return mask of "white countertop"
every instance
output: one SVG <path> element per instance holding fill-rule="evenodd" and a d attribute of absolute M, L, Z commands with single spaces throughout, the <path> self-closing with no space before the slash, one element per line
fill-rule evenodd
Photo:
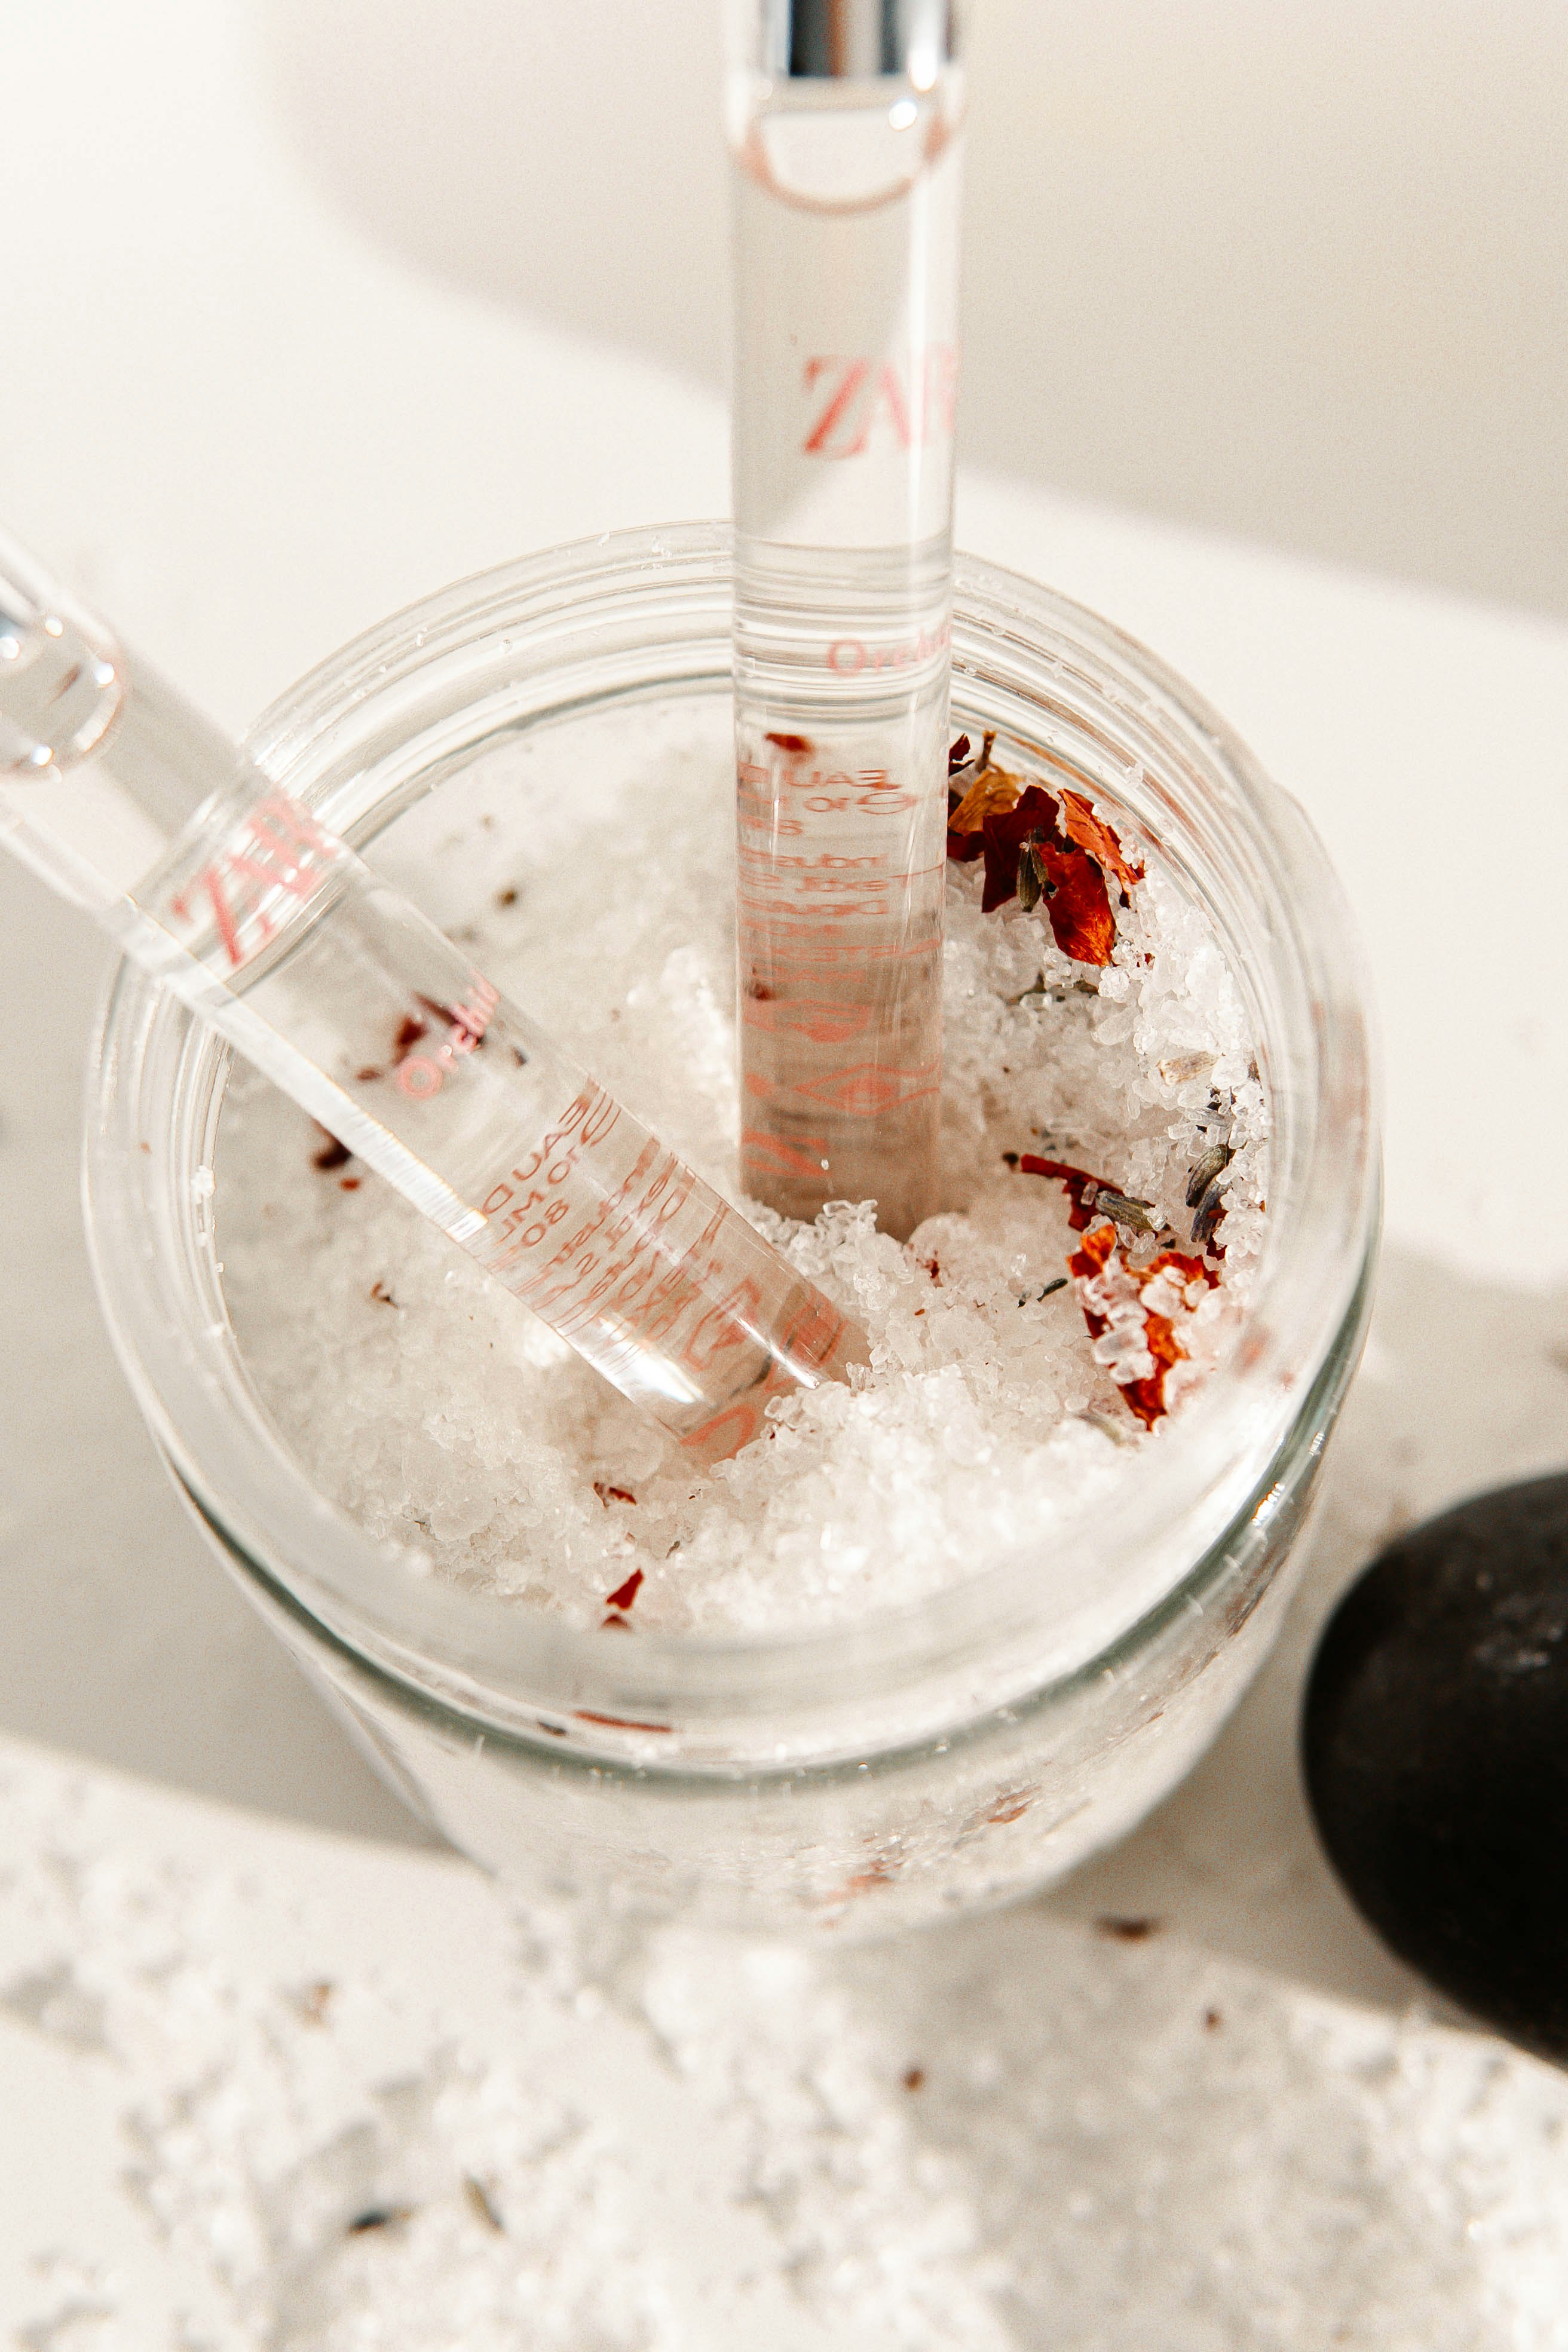
<path fill-rule="evenodd" d="M 1137 1968 L 1151 2003 L 1216 1969 L 1282 2045 L 1302 2031 L 1290 1986 L 1311 1988 L 1312 2017 L 1376 2036 L 1412 1986 L 1353 1919 L 1311 1846 L 1294 1777 L 1293 1720 L 1302 1654 L 1330 1600 L 1384 1533 L 1480 1485 L 1568 1460 L 1568 1229 L 1555 1213 L 1568 1140 L 1568 930 L 1559 908 L 1568 855 L 1568 630 L 1194 536 L 972 474 L 962 482 L 960 540 L 1106 611 L 1199 685 L 1313 815 L 1357 907 L 1383 1026 L 1387 1077 L 1388 1244 L 1372 1353 L 1346 1413 L 1305 1593 L 1279 1654 L 1215 1750 L 1149 1825 L 1042 1904 L 932 1948 L 931 1975 L 1055 1971 L 1065 2002 L 1087 1966 Z M 441 289 L 370 248 L 305 186 L 251 73 L 239 0 L 172 0 L 146 16 L 72 0 L 0 0 L 5 137 L 0 142 L 1 509 L 200 700 L 233 727 L 348 635 L 441 582 L 530 549 L 617 525 L 718 512 L 725 501 L 724 416 L 710 394 L 639 359 Z M 0 1813 L 0 1885 L 19 1888 L 0 1973 L 42 1969 L 76 1936 L 104 1968 L 115 1937 L 99 1919 L 44 1920 L 41 1871 L 71 1807 L 58 1759 L 79 1759 L 87 1810 L 148 1888 L 227 1853 L 251 1878 L 201 1929 L 215 1954 L 314 1904 L 325 1977 L 371 1967 L 364 1917 L 383 1919 L 404 2002 L 436 1998 L 448 1945 L 419 1924 L 423 1912 L 475 1921 L 468 2022 L 556 1998 L 512 1961 L 494 1900 L 458 1864 L 367 1843 L 419 1840 L 215 1570 L 166 1487 L 98 1326 L 79 1234 L 75 1166 L 83 1050 L 104 960 L 94 938 L 17 871 L 0 874 L 0 1177 L 5 1202 L 0 1512 L 5 1646 L 0 1706 L 15 1801 Z M 0 2316 L 32 2325 L 95 2295 L 129 2332 L 28 2336 L 51 2347 L 163 2343 L 167 2257 L 116 2189 L 131 2092 L 26 2000 L 0 2033 Z M 880 2305 L 849 2333 L 787 2290 L 788 2248 L 755 2241 L 755 2343 L 899 2341 Z M 131 2285 L 55 2287 L 26 2262 L 51 2243 L 89 2256 L 100 2233 Z M 1113 1962 L 1082 1923 L 1106 1912 L 1157 1916 L 1166 1936 Z M 133 2018 L 114 2042 L 146 2096 L 163 2062 Z M 1481 2040 L 1406 2027 L 1438 2074 Z M 968 2313 L 951 2342 L 1045 2341 Z M 1305 2323 L 1280 2346 L 1395 2341 Z M 689 2200 L 689 2273 L 717 2276 Z M 58 2126 L 35 2163 L 32 2128 L 47 2107 Z M 270 1825 L 213 1813 L 211 1799 L 274 1817 Z M 1562 2247 L 1539 2257 L 1568 2305 Z M 356 2083 L 381 2082 L 374 2034 Z"/>

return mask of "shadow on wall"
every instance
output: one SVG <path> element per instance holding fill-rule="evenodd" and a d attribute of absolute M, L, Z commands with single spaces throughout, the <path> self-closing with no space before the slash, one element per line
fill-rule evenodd
<path fill-rule="evenodd" d="M 1125 0 L 1110 11 L 1070 0 L 970 0 L 972 121 L 963 435 L 970 460 L 1196 523 L 1568 614 L 1568 436 L 1560 394 L 1568 359 L 1568 14 L 1556 0 L 1386 0 L 1376 9 L 1322 0 L 1279 11 L 1252 0 Z M 489 0 L 254 0 L 279 110 L 307 170 L 364 231 L 441 278 L 721 383 L 727 219 L 715 0 L 514 0 L 503 10 Z"/>

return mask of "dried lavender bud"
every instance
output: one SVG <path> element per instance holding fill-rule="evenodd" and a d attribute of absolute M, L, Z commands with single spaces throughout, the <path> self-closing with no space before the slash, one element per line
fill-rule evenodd
<path fill-rule="evenodd" d="M 358 2235 L 397 2226 L 412 2218 L 414 2208 L 407 2206 L 371 2208 L 351 2220 L 346 2225 L 345 2235 Z"/>
<path fill-rule="evenodd" d="M 1216 1177 L 1224 1171 L 1233 1156 L 1227 1139 L 1213 1143 L 1197 1162 L 1190 1174 L 1185 1192 L 1185 1205 L 1195 1209 Z"/>
<path fill-rule="evenodd" d="M 1211 1242 L 1224 1210 L 1224 1170 L 1209 1182 L 1201 1199 L 1193 1223 L 1191 1239 L 1205 1248 Z"/>
<path fill-rule="evenodd" d="M 1158 1229 L 1146 1213 L 1150 1204 L 1101 1186 L 1092 1205 L 1096 1213 L 1110 1216 L 1118 1225 L 1125 1225 L 1137 1232 L 1153 1235 Z"/>
<path fill-rule="evenodd" d="M 1092 1427 L 1122 1448 L 1134 1445 L 1138 1441 L 1130 1429 L 1113 1421 L 1106 1414 L 1094 1408 L 1084 1408 L 1068 1416 Z"/>
<path fill-rule="evenodd" d="M 473 2175 L 465 2175 L 464 2193 L 470 2209 L 478 2219 L 496 2235 L 505 2234 L 505 2224 L 498 2209 L 484 2185 Z"/>

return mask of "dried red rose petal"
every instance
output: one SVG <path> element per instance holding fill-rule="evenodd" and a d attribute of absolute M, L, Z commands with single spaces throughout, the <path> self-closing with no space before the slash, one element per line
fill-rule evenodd
<path fill-rule="evenodd" d="M 1142 876 L 1142 869 L 1128 860 L 1113 830 L 1098 817 L 1085 796 L 1065 790 L 1058 798 L 1004 769 L 991 767 L 986 758 L 960 796 L 951 793 L 946 852 L 951 861 L 968 864 L 983 855 L 986 865 L 982 912 L 993 912 L 1017 894 L 1026 855 L 1032 862 L 1032 877 L 1046 897 L 1046 909 L 1058 947 L 1077 961 L 1102 967 L 1111 961 L 1116 925 L 1105 877 L 1111 872 L 1124 894 Z M 949 773 L 962 778 L 968 771 L 952 764 L 960 744 L 952 745 Z"/>
<path fill-rule="evenodd" d="M 1103 875 L 1092 857 L 1076 847 L 1061 850 L 1052 842 L 1036 843 L 1033 855 L 1044 867 L 1049 892 L 1044 907 L 1058 947 L 1075 961 L 1100 967 L 1110 964 L 1115 946 L 1115 920 Z"/>
<path fill-rule="evenodd" d="M 1107 1222 L 1087 1233 L 1079 1250 L 1072 1254 L 1068 1260 L 1068 1267 L 1075 1279 L 1089 1280 L 1102 1271 L 1117 1251 L 1117 1238 L 1114 1226 Z M 1105 1318 L 1097 1317 L 1101 1331 L 1105 1327 Z"/>
<path fill-rule="evenodd" d="M 1155 1360 L 1156 1371 L 1142 1379 L 1121 1384 L 1122 1395 L 1131 1410 L 1148 1429 L 1168 1411 L 1164 1397 L 1165 1377 L 1177 1361 L 1184 1360 L 1187 1353 L 1175 1338 L 1173 1326 L 1169 1319 L 1151 1313 L 1144 1317 L 1146 1345 Z"/>
<path fill-rule="evenodd" d="M 1063 827 L 1069 838 L 1116 877 L 1122 889 L 1128 891 L 1143 877 L 1144 868 L 1130 862 L 1115 832 L 1099 817 L 1086 797 L 1065 788 L 1061 793 Z"/>
<path fill-rule="evenodd" d="M 668 1724 L 619 1717 L 611 1715 L 585 1709 L 577 1709 L 574 1711 L 574 1719 L 608 1727 L 624 1728 L 636 1732 L 654 1734 L 669 1734 L 675 1727 Z"/>
<path fill-rule="evenodd" d="M 1217 1287 L 1220 1278 L 1218 1273 L 1200 1257 L 1173 1250 L 1162 1251 L 1145 1268 L 1140 1270 L 1139 1277 L 1145 1285 L 1164 1270 L 1174 1269 L 1181 1275 L 1183 1286 L 1200 1278 L 1211 1288 Z"/>
<path fill-rule="evenodd" d="M 950 822 L 950 840 L 957 840 L 960 859 L 972 857 L 976 817 L 986 870 L 981 911 L 993 912 L 1017 893 L 1020 853 L 1026 845 L 1033 855 L 1046 894 L 1046 912 L 1058 948 L 1076 961 L 1100 966 L 1110 963 L 1115 944 L 1115 923 L 1103 875 L 1093 858 L 1059 831 L 1058 801 L 1040 786 L 1030 784 L 1010 800 L 992 782 L 1005 775 L 997 770 L 979 779 Z M 1006 778 L 1009 792 L 1016 780 Z"/>
<path fill-rule="evenodd" d="M 1033 839 L 1058 841 L 1058 803 L 1041 786 L 1031 784 L 1005 802 L 995 796 L 982 814 L 981 823 L 985 866 L 983 912 L 990 912 L 1016 895 L 1019 853 L 1025 843 Z M 956 824 L 963 815 L 962 808 L 953 821 Z"/>
<path fill-rule="evenodd" d="M 999 768 L 988 768 L 978 773 L 951 812 L 948 823 L 949 855 L 958 862 L 969 862 L 985 851 L 989 860 L 992 840 L 1005 837 L 992 833 L 992 819 L 1004 825 L 1012 817 L 1026 793 L 1023 779 Z M 1054 822 L 1054 805 L 1046 794 L 1039 795 L 1053 814 L 1048 821 Z"/>
<path fill-rule="evenodd" d="M 1019 1155 L 1016 1164 L 1021 1173 L 1045 1177 L 1063 1182 L 1070 1196 L 1069 1225 L 1074 1232 L 1083 1233 L 1089 1226 L 1096 1198 L 1101 1191 L 1116 1191 L 1105 1181 L 1080 1169 L 1032 1154 Z"/>
<path fill-rule="evenodd" d="M 348 1164 L 353 1156 L 349 1149 L 319 1122 L 312 1122 L 327 1139 L 324 1145 L 312 1151 L 312 1165 L 323 1172 L 331 1172 Z"/>
<path fill-rule="evenodd" d="M 1114 1261 L 1143 1294 L 1162 1273 L 1178 1273 L 1183 1286 L 1200 1278 L 1210 1287 L 1217 1286 L 1218 1275 L 1198 1258 L 1175 1251 L 1160 1252 L 1145 1267 L 1130 1266 L 1118 1243 L 1114 1226 L 1105 1223 L 1086 1233 L 1081 1247 L 1068 1258 L 1069 1270 L 1078 1282 L 1092 1281 Z M 1171 1370 L 1188 1356 L 1171 1318 L 1149 1308 L 1143 1311 L 1144 1341 L 1156 1369 L 1139 1379 L 1116 1383 L 1130 1408 L 1148 1429 L 1167 1412 L 1164 1384 Z M 1084 1302 L 1081 1307 L 1091 1340 L 1100 1339 L 1109 1327 L 1108 1318 Z"/>

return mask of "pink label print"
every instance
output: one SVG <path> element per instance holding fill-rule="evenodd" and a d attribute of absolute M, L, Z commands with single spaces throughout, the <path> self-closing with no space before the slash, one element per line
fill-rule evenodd
<path fill-rule="evenodd" d="M 442 1007 L 423 997 L 419 1001 L 426 1010 L 448 1024 L 445 1036 L 419 1053 L 404 1053 L 393 1074 L 399 1088 L 413 1100 L 427 1100 L 438 1092 L 453 1070 L 481 1044 L 500 998 L 496 989 L 478 973 L 472 974 L 464 998 L 456 1004 Z"/>
<path fill-rule="evenodd" d="M 658 1360 L 658 1416 L 704 1455 L 722 1433 L 739 1443 L 756 1431 L 766 1402 L 826 1361 L 844 1335 L 843 1317 L 768 1259 L 759 1263 L 753 1236 L 715 1194 L 589 1080 L 534 1150 L 493 1187 L 482 1204 L 490 1225 L 480 1254 L 492 1274 L 630 1394 L 648 1386 L 646 1368 Z M 689 1376 L 689 1402 L 683 1408 L 668 1383 L 671 1367 Z"/>
<path fill-rule="evenodd" d="M 187 931 L 210 920 L 229 971 L 237 971 L 271 940 L 279 926 L 276 918 L 310 901 L 350 853 L 320 825 L 307 808 L 279 790 L 260 797 L 227 841 L 168 903 L 174 928 Z"/>
<path fill-rule="evenodd" d="M 864 640 L 847 635 L 834 639 L 826 650 L 826 666 L 837 677 L 852 677 L 869 672 L 923 667 L 950 647 L 952 635 L 951 622 L 933 629 L 922 629 L 915 635 L 889 646 L 868 645 Z"/>
<path fill-rule="evenodd" d="M 917 801 L 885 767 L 852 771 L 806 768 L 793 761 L 772 767 L 742 757 L 738 763 L 740 816 L 742 823 L 766 825 L 769 831 L 797 837 L 805 829 L 804 817 L 851 814 L 889 815 L 915 807 Z M 782 817 L 777 813 L 780 803 L 797 812 Z"/>
<path fill-rule="evenodd" d="M 801 447 L 806 456 L 840 459 L 859 457 L 879 448 L 908 451 L 950 440 L 954 431 L 959 355 L 954 345 L 932 343 L 911 354 L 908 362 L 833 354 L 809 356 L 803 363 L 802 381 L 808 413 Z"/>
<path fill-rule="evenodd" d="M 670 1343 L 682 1317 L 710 1291 L 720 1265 L 715 1249 L 730 1213 L 672 1154 L 623 1117 L 614 1100 L 590 1080 L 536 1150 L 489 1192 L 482 1206 L 492 1225 L 485 1259 L 491 1272 L 564 1337 L 595 1322 L 613 1325 L 616 1341 L 664 1346 L 697 1370 L 708 1370 L 720 1348 L 738 1344 L 745 1336 L 742 1298 L 705 1311 L 681 1347 Z M 622 1126 L 637 1149 L 627 1168 L 616 1131 Z"/>

